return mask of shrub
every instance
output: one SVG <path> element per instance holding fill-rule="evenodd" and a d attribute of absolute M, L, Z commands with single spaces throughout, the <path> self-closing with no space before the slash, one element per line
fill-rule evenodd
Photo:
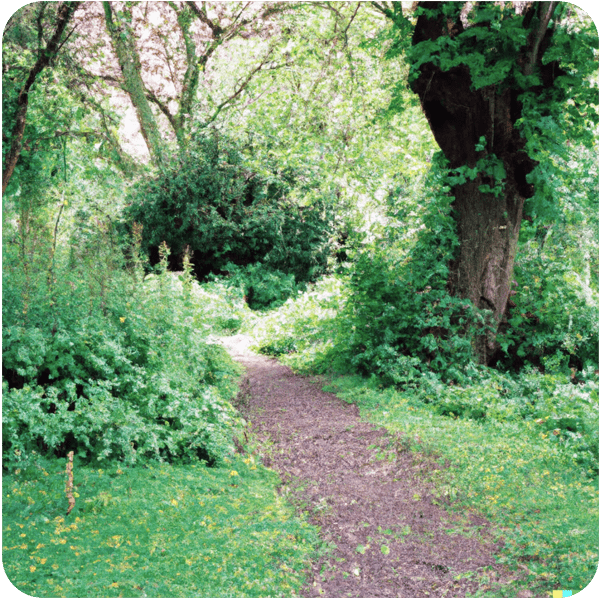
<path fill-rule="evenodd" d="M 225 266 L 230 277 L 222 281 L 225 285 L 240 289 L 249 307 L 254 310 L 272 309 L 282 305 L 288 298 L 297 293 L 298 287 L 295 282 L 294 274 L 288 274 L 261 264 L 257 263 L 241 268 L 231 263 Z"/>
<path fill-rule="evenodd" d="M 259 262 L 270 268 L 294 275 L 297 282 L 313 280 L 325 270 L 332 245 L 333 217 L 324 199 L 317 199 L 309 206 L 303 206 L 289 198 L 294 188 L 311 187 L 308 183 L 299 184 L 293 175 L 260 175 L 246 168 L 241 150 L 231 140 L 216 134 L 199 135 L 192 140 L 189 151 L 178 158 L 170 168 L 152 180 L 145 180 L 138 185 L 124 214 L 127 230 L 136 222 L 143 226 L 142 248 L 149 254 L 152 264 L 159 262 L 158 248 L 163 241 L 171 248 L 170 267 L 180 271 L 186 246 L 193 252 L 196 277 L 203 278 L 210 273 L 218 274 L 227 270 L 227 263 L 243 266 Z"/>
<path fill-rule="evenodd" d="M 363 252 L 353 267 L 350 280 L 350 298 L 344 313 L 353 326 L 346 346 L 352 362 L 361 374 L 378 374 L 389 384 L 404 385 L 420 372 L 433 371 L 447 380 L 460 381 L 473 374 L 476 359 L 473 349 L 474 337 L 485 333 L 487 314 L 474 308 L 470 302 L 450 295 L 447 289 L 448 264 L 458 243 L 451 211 L 451 197 L 447 193 L 442 169 L 432 169 L 429 184 L 431 196 L 423 200 L 430 205 L 420 228 L 409 243 L 401 239 L 379 240 Z"/>
<path fill-rule="evenodd" d="M 525 248 L 515 267 L 515 278 L 518 283 L 513 306 L 510 311 L 506 330 L 497 338 L 504 352 L 499 360 L 505 368 L 518 369 L 527 363 L 551 371 L 560 371 L 565 374 L 572 368 L 579 370 L 586 366 L 598 365 L 599 356 L 598 319 L 597 299 L 587 298 L 580 281 L 569 262 L 527 252 Z"/>
<path fill-rule="evenodd" d="M 95 251 L 96 270 L 89 269 L 85 255 L 70 265 L 68 255 L 56 260 L 53 283 L 36 291 L 36 310 L 29 310 L 30 296 L 22 264 L 6 264 L 5 290 L 11 299 L 3 323 L 3 457 L 9 461 L 35 451 L 64 456 L 70 449 L 89 460 L 117 459 L 128 463 L 147 458 L 166 460 L 196 456 L 215 463 L 234 451 L 233 436 L 240 424 L 239 417 L 228 400 L 235 392 L 238 369 L 223 349 L 207 342 L 212 307 L 204 302 L 205 295 L 191 278 L 189 264 L 180 278 L 166 272 L 167 253 L 164 249 L 160 272 L 143 278 L 141 271 L 128 272 L 115 266 L 119 254 L 115 252 L 109 262 L 103 262 L 102 253 Z M 37 281 L 48 281 L 43 272 L 36 274 Z"/>

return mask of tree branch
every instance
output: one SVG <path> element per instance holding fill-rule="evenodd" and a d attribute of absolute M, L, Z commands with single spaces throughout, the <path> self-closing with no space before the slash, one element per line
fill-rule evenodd
<path fill-rule="evenodd" d="M 525 76 L 533 74 L 534 68 L 538 60 L 539 49 L 548 29 L 549 23 L 558 3 L 557 1 L 543 1 L 537 5 L 539 19 L 536 28 L 532 30 L 528 46 L 530 48 L 527 53 L 527 59 L 523 68 L 523 72 Z"/>
<path fill-rule="evenodd" d="M 2 178 L 2 193 L 4 194 L 13 173 L 21 152 L 23 136 L 25 129 L 29 98 L 29 92 L 40 72 L 47 67 L 51 59 L 55 57 L 60 47 L 60 40 L 69 21 L 81 2 L 64 2 L 58 7 L 56 28 L 52 37 L 48 43 L 45 50 L 39 54 L 35 64 L 30 71 L 27 79 L 18 97 L 16 119 L 12 134 L 12 143 L 5 160 L 5 165 Z"/>
<path fill-rule="evenodd" d="M 235 100 L 246 88 L 256 73 L 262 70 L 263 66 L 269 62 L 269 55 L 267 55 L 247 76 L 243 82 L 234 93 L 221 103 L 217 107 L 213 114 L 204 125 L 205 126 L 213 122 L 224 108 Z"/>
<path fill-rule="evenodd" d="M 207 16 L 206 12 L 198 7 L 193 0 L 187 0 L 186 3 L 191 9 L 194 14 L 205 24 L 210 28 L 212 32 L 214 37 L 217 38 L 223 33 L 223 29 L 218 25 L 217 25 Z"/>

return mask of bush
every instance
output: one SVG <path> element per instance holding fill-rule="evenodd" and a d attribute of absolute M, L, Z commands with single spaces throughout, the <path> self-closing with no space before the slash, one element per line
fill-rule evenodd
<path fill-rule="evenodd" d="M 296 284 L 294 275 L 285 273 L 276 269 L 257 263 L 242 268 L 230 263 L 225 267 L 230 276 L 222 281 L 225 285 L 240 289 L 249 307 L 254 310 L 262 310 L 275 308 L 282 305 L 286 300 L 297 293 L 299 288 Z"/>
<path fill-rule="evenodd" d="M 599 357 L 598 317 L 597 298 L 587 298 L 580 280 L 567 260 L 560 260 L 524 250 L 515 267 L 515 278 L 518 283 L 514 297 L 514 306 L 510 309 L 507 328 L 497 339 L 503 350 L 500 362 L 506 368 L 517 369 L 528 363 L 551 372 L 556 371 L 568 374 L 571 368 L 579 370 L 587 366 L 598 365 Z"/>
<path fill-rule="evenodd" d="M 297 282 L 312 281 L 325 270 L 332 247 L 333 219 L 324 199 L 318 199 L 309 206 L 302 206 L 290 199 L 291 190 L 301 188 L 293 175 L 260 175 L 247 169 L 240 149 L 231 140 L 216 134 L 194 137 L 187 152 L 174 162 L 171 168 L 152 180 L 145 180 L 138 185 L 124 214 L 126 229 L 131 230 L 134 222 L 143 226 L 142 248 L 150 257 L 152 265 L 159 262 L 158 248 L 163 241 L 171 248 L 170 266 L 172 270 L 181 270 L 184 249 L 188 246 L 194 256 L 195 272 L 200 280 L 210 273 L 219 274 L 227 270 L 228 263 L 243 266 L 260 262 L 271 269 L 293 274 Z"/>
<path fill-rule="evenodd" d="M 238 370 L 223 348 L 207 343 L 214 307 L 204 302 L 206 295 L 191 278 L 189 264 L 180 278 L 166 272 L 167 253 L 164 249 L 160 273 L 146 277 L 138 270 L 128 272 L 118 267 L 118 253 L 94 251 L 95 270 L 88 268 L 88 248 L 77 249 L 82 255 L 70 265 L 69 255 L 57 258 L 51 283 L 35 289 L 35 308 L 30 310 L 32 295 L 27 281 L 48 282 L 47 271 L 25 272 L 22 264 L 13 261 L 10 250 L 6 256 L 4 290 L 8 299 L 3 322 L 3 458 L 10 461 L 33 452 L 64 456 L 70 449 L 89 460 L 115 459 L 130 463 L 149 458 L 164 460 L 196 457 L 215 462 L 234 452 L 233 437 L 240 424 L 238 415 L 228 400 L 235 393 Z M 97 242 L 95 248 L 110 248 L 109 244 Z M 232 311 L 224 317 L 229 323 L 236 313 Z"/>

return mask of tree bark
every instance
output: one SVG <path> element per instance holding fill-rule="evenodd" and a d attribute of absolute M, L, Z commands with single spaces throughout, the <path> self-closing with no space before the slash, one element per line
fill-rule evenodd
<path fill-rule="evenodd" d="M 147 98 L 147 92 L 141 77 L 141 61 L 136 47 L 132 29 L 120 13 L 114 14 L 110 2 L 104 0 L 103 4 L 106 23 L 123 76 L 126 90 L 136 111 L 142 134 L 154 163 L 159 167 L 165 166 L 167 161 L 167 149 L 164 143 L 155 118 Z"/>
<path fill-rule="evenodd" d="M 451 294 L 471 301 L 475 306 L 492 311 L 491 333 L 477 339 L 477 353 L 481 363 L 487 363 L 495 350 L 495 330 L 505 314 L 510 290 L 524 203 L 535 192 L 526 179 L 537 164 L 525 151 L 525 140 L 515 125 L 521 117 L 523 108 L 519 98 L 524 89 L 503 85 L 501 89 L 495 85 L 474 89 L 469 68 L 462 64 L 444 71 L 431 62 L 421 65 L 418 78 L 410 84 L 418 95 L 436 141 L 455 172 L 463 166 L 472 169 L 488 160 L 500 165 L 495 178 L 493 173 L 480 168 L 475 176 L 455 185 L 451 191 L 460 247 L 450 261 L 448 287 Z M 543 2 L 532 8 L 539 13 L 529 19 L 528 41 L 519 60 L 524 74 L 530 74 L 536 69 L 541 69 L 541 51 L 547 44 L 548 23 L 555 3 Z M 455 37 L 464 31 L 461 21 L 452 24 L 439 10 L 436 17 L 419 16 L 412 40 L 413 45 L 425 40 L 434 40 L 442 36 Z M 435 9 L 441 2 L 425 2 L 426 8 Z M 478 144 L 483 135 L 486 142 L 483 148 Z M 490 192 L 489 188 L 496 188 L 496 194 Z"/>
<path fill-rule="evenodd" d="M 15 119 L 15 124 L 13 128 L 11 146 L 5 160 L 2 179 L 2 193 L 4 194 L 9 183 L 21 153 L 29 100 L 29 93 L 37 77 L 49 64 L 59 51 L 61 39 L 69 21 L 81 2 L 64 2 L 58 7 L 56 26 L 54 33 L 44 50 L 39 53 L 36 62 L 30 71 L 27 79 L 19 94 L 17 101 L 18 106 Z"/>

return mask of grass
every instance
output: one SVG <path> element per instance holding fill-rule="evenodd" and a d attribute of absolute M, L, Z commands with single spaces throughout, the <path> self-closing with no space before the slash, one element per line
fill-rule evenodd
<path fill-rule="evenodd" d="M 294 515 L 293 510 L 275 493 L 279 480 L 274 472 L 258 464 L 249 455 L 210 469 L 201 462 L 184 465 L 151 464 L 129 468 L 114 466 L 104 470 L 74 465 L 76 504 L 69 516 L 65 515 L 68 503 L 65 494 L 65 460 L 40 460 L 3 476 L 3 565 L 8 578 L 22 592 L 35 597 L 216 597 L 296 596 L 304 581 L 303 571 L 319 543 L 316 529 Z"/>
<path fill-rule="evenodd" d="M 359 377 L 338 378 L 328 389 L 347 401 L 356 403 L 365 419 L 399 434 L 403 445 L 413 451 L 434 455 L 448 466 L 436 482 L 437 502 L 452 504 L 452 510 L 475 510 L 489 518 L 496 534 L 506 542 L 497 562 L 521 573 L 521 583 L 501 589 L 481 585 L 481 596 L 514 596 L 525 586 L 539 596 L 551 597 L 553 590 L 571 590 L 575 593 L 586 587 L 594 577 L 598 564 L 598 480 L 595 471 L 586 471 L 558 446 L 549 442 L 533 421 L 506 422 L 459 419 L 435 414 L 430 408 L 408 395 L 392 389 L 378 389 Z"/>

